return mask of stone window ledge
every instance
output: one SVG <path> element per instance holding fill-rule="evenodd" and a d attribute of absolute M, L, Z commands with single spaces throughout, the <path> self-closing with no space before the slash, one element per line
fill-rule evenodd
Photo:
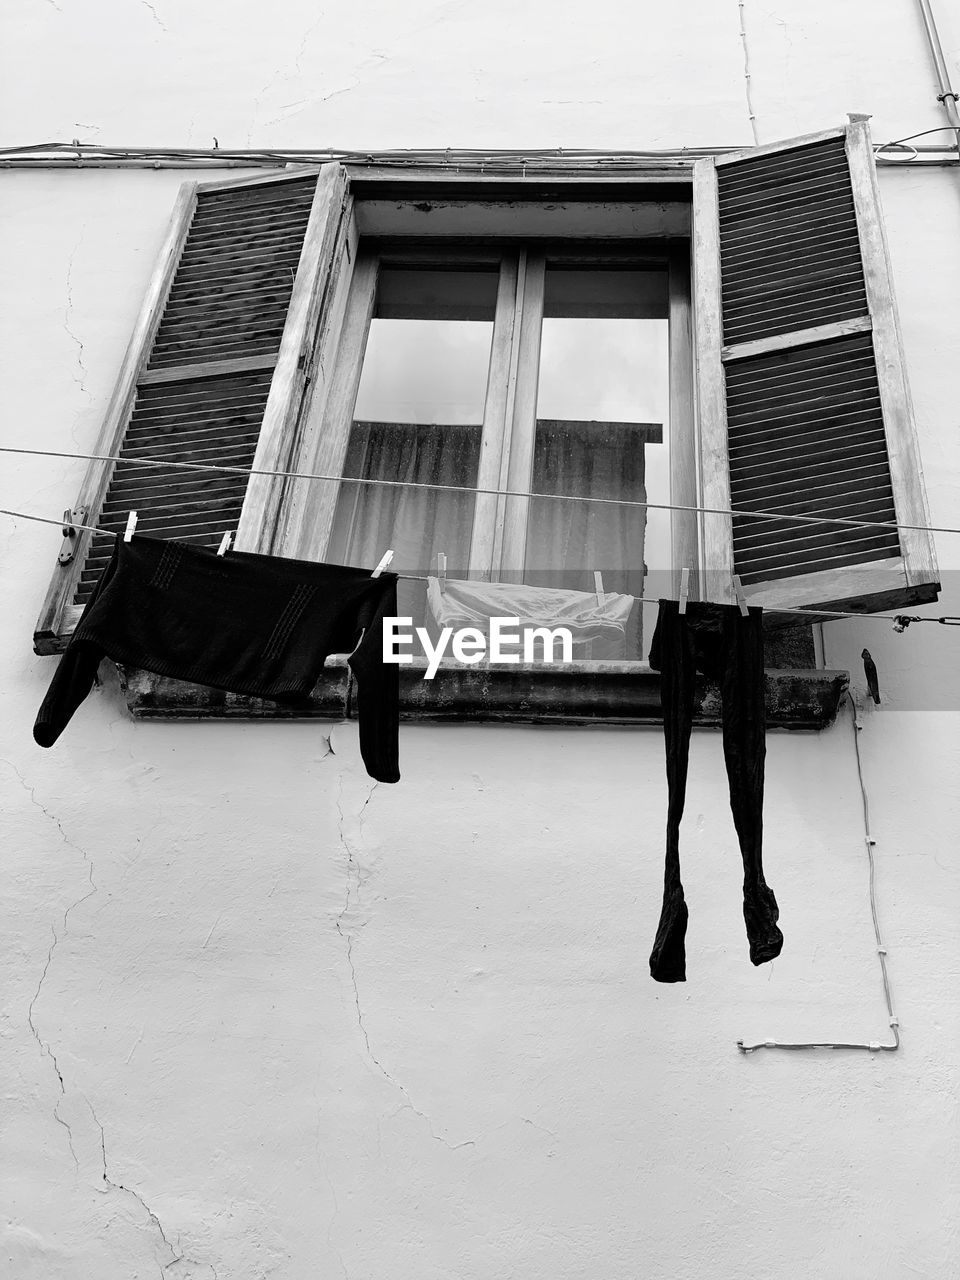
<path fill-rule="evenodd" d="M 578 725 L 637 725 L 662 723 L 658 674 L 645 663 L 579 662 L 564 664 L 487 664 L 469 667 L 452 664 L 441 666 L 432 681 L 423 680 L 424 662 L 401 666 L 401 717 L 408 721 L 441 722 L 508 722 Z M 354 682 L 344 658 L 328 660 L 324 679 L 310 697 L 296 706 L 233 694 L 132 669 L 121 670 L 121 682 L 129 710 L 136 719 L 224 720 L 355 719 L 357 714 Z M 766 712 L 768 729 L 820 730 L 835 721 L 849 679 L 847 671 L 805 670 L 766 670 Z M 720 700 L 717 686 L 701 681 L 696 694 L 695 725 L 720 725 Z"/>

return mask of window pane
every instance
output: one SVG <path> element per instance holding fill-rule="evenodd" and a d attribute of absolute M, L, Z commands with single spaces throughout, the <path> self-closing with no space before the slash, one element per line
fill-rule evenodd
<path fill-rule="evenodd" d="M 542 331 L 532 492 L 669 503 L 668 363 L 665 271 L 547 267 Z M 669 568 L 669 512 L 610 504 L 533 499 L 529 505 L 525 581 L 532 584 L 594 591 L 594 569 L 602 572 L 604 591 L 642 596 L 647 568 Z M 639 658 L 643 651 L 640 608 L 634 608 L 624 641 L 593 641 L 576 655 L 594 658 Z"/>
<path fill-rule="evenodd" d="M 498 279 L 497 271 L 381 268 L 344 469 L 344 476 L 457 486 L 476 486 Z M 475 503 L 473 493 L 448 493 L 413 488 L 343 483 L 340 490 L 328 557 L 332 562 L 373 567 L 388 547 L 396 551 L 391 570 L 422 573 L 436 565 L 437 551 L 445 552 L 452 573 L 467 569 Z M 400 582 L 400 613 L 424 618 L 425 584 Z"/>

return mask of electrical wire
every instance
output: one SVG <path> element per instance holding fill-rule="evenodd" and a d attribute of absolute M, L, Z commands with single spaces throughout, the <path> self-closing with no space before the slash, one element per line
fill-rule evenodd
<path fill-rule="evenodd" d="M 887 521 L 860 520 L 852 517 L 819 516 L 779 513 L 742 508 L 718 508 L 687 504 L 658 503 L 631 499 L 609 498 L 580 494 L 557 494 L 400 480 L 388 480 L 319 473 L 241 467 L 221 464 L 163 460 L 135 455 L 122 456 L 33 449 L 22 447 L 0 446 L 0 453 L 106 462 L 118 464 L 242 475 L 408 488 L 435 491 L 558 501 L 583 502 L 619 507 L 700 513 L 795 523 L 889 530 L 908 530 L 932 533 L 960 534 L 960 528 Z"/>
<path fill-rule="evenodd" d="M 486 176 L 549 175 L 555 173 L 629 173 L 639 166 L 661 165 L 665 172 L 688 176 L 693 161 L 744 151 L 743 146 L 709 146 L 610 152 L 600 149 L 584 148 L 472 150 L 400 150 L 368 152 L 336 148 L 284 149 L 228 149 L 215 144 L 212 148 L 164 147 L 115 147 L 75 141 L 49 142 L 0 148 L 0 168 L 94 169 L 99 168 L 206 169 L 281 168 L 293 165 L 311 166 L 338 161 L 358 168 L 386 166 L 400 171 L 426 165 L 441 165 L 453 173 Z M 957 147 L 920 144 L 910 159 L 918 161 L 914 167 L 934 167 L 957 162 L 941 158 L 945 152 L 957 151 Z M 910 138 L 875 146 L 877 163 L 887 165 L 910 163 L 882 154 L 886 149 Z M 925 130 L 910 136 L 915 139 L 950 128 Z M 921 161 L 915 152 L 934 153 Z M 750 124 L 756 128 L 754 114 Z"/>
<path fill-rule="evenodd" d="M 75 140 L 68 142 L 48 142 L 0 147 L 0 160 L 9 162 L 15 159 L 26 162 L 59 156 L 68 157 L 76 168 L 97 159 L 127 161 L 194 163 L 204 161 L 276 165 L 339 162 L 362 166 L 382 165 L 416 167 L 425 164 L 441 164 L 453 169 L 460 167 L 489 171 L 516 166 L 573 168 L 584 167 L 625 168 L 652 161 L 686 164 L 693 160 L 743 151 L 742 145 L 619 150 L 615 152 L 602 148 L 402 149 L 367 151 L 338 147 L 253 149 L 212 147 L 205 148 L 171 147 L 109 146 Z M 955 132 L 953 125 L 923 130 L 879 145 L 885 148 L 941 132 Z M 739 0 L 742 39 L 743 33 L 743 2 Z M 932 151 L 952 150 L 956 148 L 933 146 Z"/>
<path fill-rule="evenodd" d="M 896 630 L 902 631 L 913 622 L 934 622 L 947 625 L 960 625 L 960 617 L 948 617 L 930 618 L 912 615 L 873 614 L 831 610 L 823 608 L 811 609 L 799 609 L 776 606 L 768 612 L 812 617 L 818 620 L 847 618 L 894 621 Z M 0 514 L 13 518 L 60 526 L 66 535 L 67 530 L 78 530 L 115 538 L 123 536 L 121 532 L 75 522 L 65 522 L 63 518 L 57 519 L 1 508 Z M 430 581 L 427 576 L 400 573 L 399 578 L 412 581 Z M 634 596 L 641 604 L 660 604 L 659 598 Z"/>
<path fill-rule="evenodd" d="M 863 775 L 859 738 L 862 727 L 856 704 L 848 689 L 845 695 L 851 708 L 857 769 L 862 800 L 864 839 L 868 857 L 869 875 L 869 901 L 889 1023 L 893 1036 L 893 1043 L 872 1042 L 783 1042 L 770 1040 L 747 1044 L 740 1040 L 736 1042 L 739 1050 L 745 1054 L 762 1049 L 800 1050 L 819 1049 L 844 1049 L 893 1052 L 900 1048 L 899 1020 L 894 1012 L 886 960 L 887 950 L 882 941 L 877 907 L 874 847 L 876 843 L 870 833 L 869 803 Z"/>
<path fill-rule="evenodd" d="M 951 132 L 956 134 L 956 130 L 955 126 L 948 125 L 929 129 L 888 142 L 880 146 L 885 147 L 899 145 L 903 143 L 909 143 L 918 138 L 941 132 Z M 953 150 L 957 147 L 955 146 L 946 146 L 941 149 L 945 150 Z"/>
<path fill-rule="evenodd" d="M 875 147 L 874 152 L 875 157 L 884 159 L 889 163 L 897 163 L 908 164 L 918 158 L 919 153 L 917 148 L 913 147 L 909 144 L 899 143 L 888 143 Z M 898 161 L 888 156 L 880 156 L 882 152 L 892 147 L 909 150 L 912 154 Z"/>
<path fill-rule="evenodd" d="M 331 147 L 302 149 L 268 148 L 259 150 L 222 148 L 150 147 L 115 147 L 71 141 L 0 147 L 0 161 L 23 163 L 59 156 L 68 157 L 75 168 L 97 159 L 153 162 L 242 161 L 251 165 L 314 164 L 338 162 L 362 166 L 416 167 L 428 164 L 481 172 L 514 171 L 519 167 L 572 169 L 587 168 L 630 169 L 639 163 L 660 162 L 673 167 L 687 166 L 691 160 L 740 150 L 736 147 L 691 147 L 611 151 L 598 148 L 466 149 L 397 149 L 372 152 Z"/>
<path fill-rule="evenodd" d="M 750 60 L 745 21 L 745 11 L 744 0 L 738 0 L 740 37 L 743 50 L 746 101 L 749 120 L 755 145 L 760 145 L 757 121 L 752 96 L 752 78 L 750 68 Z"/>
<path fill-rule="evenodd" d="M 932 148 L 938 152 L 960 152 L 960 132 L 953 126 L 942 126 L 919 132 L 909 136 L 874 146 L 874 154 L 877 159 L 882 159 L 888 163 L 895 163 L 908 164 L 917 159 L 921 150 L 929 150 L 929 148 L 920 148 L 910 145 L 912 140 L 918 138 L 945 131 L 952 132 L 956 135 L 956 142 L 952 145 L 945 145 Z M 904 147 L 913 154 L 901 160 L 896 160 L 892 157 L 880 154 L 894 147 Z"/>

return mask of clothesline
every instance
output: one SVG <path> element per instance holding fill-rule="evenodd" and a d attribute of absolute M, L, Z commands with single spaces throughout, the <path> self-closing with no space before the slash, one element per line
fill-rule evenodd
<path fill-rule="evenodd" d="M 960 527 L 935 526 L 886 521 L 861 520 L 854 517 L 820 516 L 780 513 L 742 508 L 718 508 L 688 504 L 662 503 L 633 499 L 600 497 L 581 494 L 558 494 L 401 480 L 388 480 L 329 474 L 242 467 L 211 463 L 160 460 L 141 456 L 120 456 L 34 449 L 0 445 L 0 453 L 128 464 L 150 467 L 214 472 L 247 476 L 258 476 L 418 489 L 436 491 L 559 501 L 584 502 L 610 506 L 710 514 L 819 525 L 825 524 L 868 529 L 907 530 L 934 533 L 960 534 Z"/>
<path fill-rule="evenodd" d="M 950 617 L 928 618 L 912 615 L 871 614 L 823 609 L 800 609 L 776 606 L 768 612 L 810 617 L 821 620 L 825 618 L 867 618 L 873 620 L 886 620 L 907 625 L 916 622 L 935 622 L 946 625 L 960 625 L 960 619 Z M 57 519 L 1 508 L 0 515 L 63 527 L 63 518 Z M 122 536 L 120 532 L 73 522 L 69 527 L 75 530 L 81 530 L 116 538 Z M 402 580 L 428 582 L 429 576 L 400 573 L 396 576 Z M 652 605 L 661 603 L 658 598 L 634 596 L 638 602 Z"/>

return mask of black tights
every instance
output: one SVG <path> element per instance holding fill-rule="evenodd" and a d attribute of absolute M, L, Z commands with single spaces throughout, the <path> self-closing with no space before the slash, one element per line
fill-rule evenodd
<path fill-rule="evenodd" d="M 751 960 L 755 966 L 775 958 L 782 950 L 783 936 L 776 923 L 779 913 L 774 893 L 765 882 L 762 866 L 762 813 L 765 746 L 765 723 L 762 610 L 752 607 L 744 618 L 736 606 L 689 602 L 685 616 L 680 614 L 677 600 L 662 600 L 650 655 L 650 666 L 660 671 L 668 789 L 665 872 L 662 912 L 650 960 L 651 977 L 660 982 L 685 981 L 685 937 L 688 915 L 680 876 L 679 829 L 684 807 L 696 672 L 719 683 L 722 703 L 723 749 L 729 784 L 731 810 L 740 846 L 744 871 L 744 913 Z"/>

